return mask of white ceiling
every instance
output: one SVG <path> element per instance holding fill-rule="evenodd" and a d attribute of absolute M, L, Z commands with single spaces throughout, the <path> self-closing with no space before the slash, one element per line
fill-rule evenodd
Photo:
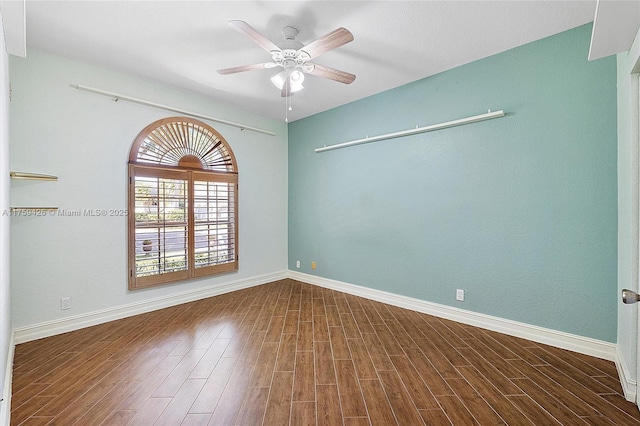
<path fill-rule="evenodd" d="M 354 34 L 354 41 L 319 57 L 315 62 L 356 74 L 356 80 L 349 85 L 308 75 L 304 90 L 292 96 L 293 110 L 289 112 L 289 122 L 432 75 L 592 21 L 595 13 L 596 1 L 527 1 L 523 0 L 497 1 L 37 1 L 27 0 L 26 5 L 26 45 L 173 86 L 190 90 L 251 112 L 283 121 L 285 117 L 285 101 L 269 80 L 279 69 L 251 71 L 227 76 L 217 74 L 216 69 L 270 61 L 270 56 L 247 37 L 226 25 L 229 20 L 244 20 L 277 44 L 282 39 L 281 30 L 285 25 L 299 28 L 298 40 L 305 44 L 339 27 L 346 27 Z M 68 82 L 92 86 L 91 75 L 84 81 Z M 117 88 L 99 87 L 118 92 Z"/>

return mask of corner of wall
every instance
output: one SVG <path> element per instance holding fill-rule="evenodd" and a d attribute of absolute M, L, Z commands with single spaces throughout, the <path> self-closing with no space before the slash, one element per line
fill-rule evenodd
<path fill-rule="evenodd" d="M 626 400 L 635 403 L 637 395 L 637 382 L 635 378 L 631 373 L 623 357 L 622 357 L 618 348 L 616 351 L 615 359 L 614 361 L 618 372 L 619 378 L 623 391 L 624 396 Z"/>
<path fill-rule="evenodd" d="M 10 217 L 3 213 L 10 209 L 9 154 L 9 100 L 10 96 L 9 79 L 8 54 L 6 50 L 5 29 L 1 15 L 0 18 L 0 387 L 2 391 L 0 406 L 0 423 L 9 424 L 11 389 L 11 374 L 12 370 L 14 345 L 10 314 L 11 306 L 9 265 L 10 261 L 10 246 L 9 237 Z"/>
<path fill-rule="evenodd" d="M 5 380 L 1 395 L 0 396 L 0 424 L 9 425 L 10 423 L 11 402 L 12 392 L 12 378 L 13 362 L 15 350 L 15 346 L 13 332 L 12 334 L 9 343 L 6 366 L 5 367 Z"/>

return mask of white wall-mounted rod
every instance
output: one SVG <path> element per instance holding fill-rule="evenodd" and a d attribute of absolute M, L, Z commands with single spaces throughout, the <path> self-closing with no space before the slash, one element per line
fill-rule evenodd
<path fill-rule="evenodd" d="M 116 101 L 121 100 L 129 102 L 152 107 L 178 113 L 206 120 L 224 124 L 239 128 L 242 130 L 248 130 L 272 136 L 275 136 L 275 133 L 271 131 L 246 125 L 239 123 L 212 117 L 197 113 L 186 111 L 181 109 L 144 100 L 123 95 L 91 87 L 80 85 L 70 84 L 70 86 L 76 89 L 93 93 L 113 98 Z"/>
<path fill-rule="evenodd" d="M 490 110 L 487 113 L 446 122 L 408 130 L 385 134 L 351 141 L 314 149 L 316 153 L 367 143 L 388 139 L 406 136 L 421 133 L 443 129 L 461 125 L 473 123 L 501 117 L 505 115 L 503 110 L 492 112 Z"/>

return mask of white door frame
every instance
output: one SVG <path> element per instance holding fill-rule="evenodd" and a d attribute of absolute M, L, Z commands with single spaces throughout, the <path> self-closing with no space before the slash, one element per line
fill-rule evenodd
<path fill-rule="evenodd" d="M 640 29 L 637 34 L 631 50 L 628 52 L 630 61 L 633 65 L 630 69 L 626 70 L 630 76 L 630 98 L 629 102 L 630 112 L 629 134 L 631 146 L 635 151 L 637 162 L 633 179 L 638 180 L 638 176 L 637 171 L 640 170 L 640 156 L 637 151 L 640 151 Z M 640 383 L 640 316 L 636 312 L 637 322 L 635 341 L 636 349 L 635 393 L 635 402 L 640 410 L 640 392 L 638 392 L 638 383 Z M 640 245 L 636 245 L 637 251 L 634 257 L 636 271 L 634 284 L 636 292 L 640 292 Z M 635 183 L 637 190 L 634 194 L 633 204 L 637 207 L 640 203 L 640 185 L 636 181 Z M 640 209 L 638 209 L 638 214 L 635 219 L 637 221 L 634 227 L 636 231 L 640 228 Z M 638 238 L 637 234 L 634 238 Z"/>
<path fill-rule="evenodd" d="M 631 110 L 630 119 L 630 135 L 632 146 L 636 152 L 635 154 L 639 160 L 635 170 L 640 170 L 640 156 L 637 155 L 640 148 L 640 75 L 638 73 L 640 66 L 640 56 L 636 58 L 634 69 L 632 70 L 630 90 L 630 106 Z M 640 383 L 640 315 L 636 314 L 637 318 L 636 337 L 636 375 L 635 379 L 636 387 L 636 396 L 635 401 L 638 408 L 640 409 L 640 394 L 638 391 L 638 383 Z M 640 262 L 637 260 L 640 259 L 640 245 L 637 245 L 638 251 L 634 257 L 636 269 L 636 281 L 634 284 L 636 287 L 636 292 L 640 292 Z M 638 191 L 635 192 L 634 204 L 638 207 L 640 200 L 640 185 L 638 185 Z M 639 213 L 636 218 L 637 222 L 635 228 L 636 230 L 640 229 L 640 208 Z M 634 179 L 638 180 L 638 175 L 634 175 Z"/>
<path fill-rule="evenodd" d="M 631 110 L 630 119 L 630 135 L 632 147 L 636 151 L 635 156 L 639 160 L 635 167 L 635 171 L 640 170 L 640 157 L 637 152 L 640 148 L 639 140 L 640 128 L 640 74 L 635 73 L 631 75 L 630 94 L 630 106 Z M 635 341 L 636 345 L 636 354 L 635 401 L 640 410 L 640 396 L 638 390 L 638 383 L 640 383 L 640 316 L 636 311 L 637 321 Z M 636 270 L 634 286 L 636 287 L 635 291 L 640 293 L 640 262 L 637 260 L 640 259 L 640 246 L 636 243 L 637 253 L 635 253 L 634 259 Z M 637 207 L 640 201 L 640 185 L 636 186 L 638 190 L 634 194 L 633 204 Z M 634 227 L 636 231 L 640 228 L 640 209 L 638 209 L 637 221 Z M 639 58 L 634 69 L 640 65 L 640 58 Z M 633 179 L 638 180 L 638 175 L 634 174 Z M 638 234 L 634 237 L 638 238 Z"/>

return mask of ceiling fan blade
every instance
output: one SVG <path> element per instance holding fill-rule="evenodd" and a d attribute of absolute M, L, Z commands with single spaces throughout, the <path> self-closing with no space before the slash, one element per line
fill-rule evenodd
<path fill-rule="evenodd" d="M 236 30 L 246 35 L 250 38 L 257 44 L 261 47 L 268 52 L 276 51 L 280 51 L 280 48 L 279 48 L 265 36 L 259 32 L 249 24 L 243 21 L 239 20 L 231 20 L 227 24 Z"/>
<path fill-rule="evenodd" d="M 242 72 L 253 70 L 262 69 L 266 69 L 274 67 L 278 65 L 272 62 L 267 62 L 269 63 L 264 63 L 247 65 L 234 67 L 223 69 L 217 70 L 218 73 L 224 75 L 232 74 Z"/>
<path fill-rule="evenodd" d="M 304 71 L 310 74 L 315 75 L 321 77 L 330 79 L 341 83 L 348 84 L 352 83 L 355 79 L 357 77 L 353 74 L 333 68 L 318 64 L 314 64 L 307 62 L 306 65 L 312 65 L 313 69 L 310 71 Z"/>
<path fill-rule="evenodd" d="M 354 38 L 350 31 L 341 27 L 317 39 L 300 49 L 300 50 L 306 52 L 312 59 L 328 51 L 339 47 L 352 41 Z"/>

